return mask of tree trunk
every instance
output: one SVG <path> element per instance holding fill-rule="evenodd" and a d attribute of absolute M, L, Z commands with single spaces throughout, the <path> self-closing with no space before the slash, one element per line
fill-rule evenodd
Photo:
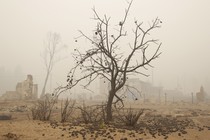
<path fill-rule="evenodd" d="M 50 72 L 48 70 L 45 80 L 43 87 L 42 92 L 40 97 L 42 98 L 45 94 L 46 87 L 49 77 Z"/>
<path fill-rule="evenodd" d="M 112 90 L 110 90 L 109 95 L 107 106 L 106 111 L 107 115 L 107 119 L 108 123 L 110 121 L 112 121 L 112 104 L 114 96 L 114 91 Z"/>

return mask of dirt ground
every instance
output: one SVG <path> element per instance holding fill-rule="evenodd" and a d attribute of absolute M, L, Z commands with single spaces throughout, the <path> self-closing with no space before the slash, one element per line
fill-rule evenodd
<path fill-rule="evenodd" d="M 92 125 L 80 124 L 75 125 L 69 122 L 65 123 L 60 123 L 59 120 L 51 119 L 53 120 L 44 122 L 36 120 L 32 120 L 30 116 L 30 111 L 28 108 L 33 105 L 32 101 L 27 101 L 22 102 L 18 101 L 14 102 L 15 101 L 0 101 L 0 114 L 8 114 L 12 116 L 12 120 L 0 120 L 0 140 L 58 140 L 56 139 L 65 140 L 67 139 L 72 140 L 103 140 L 107 139 L 122 140 L 162 140 L 166 139 L 173 140 L 210 140 L 210 104 L 193 104 L 180 102 L 178 103 L 168 103 L 167 105 L 161 104 L 154 104 L 150 103 L 144 104 L 140 102 L 136 102 L 132 104 L 132 108 L 143 108 L 148 111 L 146 111 L 141 118 L 139 123 L 139 127 L 131 128 L 118 127 L 111 125 L 105 125 L 99 129 L 93 129 Z M 60 115 L 58 110 L 57 113 L 52 114 L 54 115 Z"/>

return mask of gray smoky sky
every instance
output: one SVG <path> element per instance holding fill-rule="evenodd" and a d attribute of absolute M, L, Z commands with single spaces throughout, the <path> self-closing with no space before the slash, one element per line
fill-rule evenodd
<path fill-rule="evenodd" d="M 56 64 L 52 73 L 52 85 L 54 87 L 65 82 L 68 71 L 73 65 L 71 55 L 70 55 L 74 48 L 79 46 L 80 48 L 85 47 L 85 43 L 75 43 L 74 38 L 79 35 L 78 30 L 82 30 L 90 36 L 96 25 L 92 19 L 93 15 L 92 8 L 95 7 L 99 15 L 103 16 L 105 14 L 111 17 L 111 22 L 113 25 L 119 22 L 122 18 L 127 4 L 126 0 L 0 0 L 0 67 L 4 67 L 6 71 L 13 71 L 17 66 L 21 67 L 23 74 L 33 74 L 35 82 L 39 84 L 41 90 L 44 79 L 45 71 L 42 59 L 39 54 L 44 50 L 43 42 L 46 38 L 47 31 L 51 31 L 59 33 L 62 39 L 62 43 L 67 46 L 66 51 L 59 55 L 68 55 L 69 57 Z M 160 58 L 153 62 L 154 68 L 148 70 L 148 74 L 153 75 L 146 79 L 148 81 L 153 81 L 156 86 L 163 86 L 167 89 L 174 89 L 179 85 L 186 94 L 198 91 L 201 85 L 210 93 L 210 18 L 209 0 L 134 0 L 129 15 L 128 27 L 133 27 L 134 20 L 143 21 L 146 26 L 149 22 L 158 17 L 163 21 L 162 28 L 155 31 L 154 37 L 159 38 L 163 44 L 161 50 L 163 53 Z"/>

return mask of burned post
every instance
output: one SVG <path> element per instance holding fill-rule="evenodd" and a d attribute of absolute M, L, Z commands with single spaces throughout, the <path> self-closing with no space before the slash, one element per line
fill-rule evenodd
<path fill-rule="evenodd" d="M 193 92 L 191 93 L 192 99 L 192 105 L 194 102 L 194 97 Z"/>
<path fill-rule="evenodd" d="M 165 93 L 165 106 L 167 103 L 167 93 Z"/>

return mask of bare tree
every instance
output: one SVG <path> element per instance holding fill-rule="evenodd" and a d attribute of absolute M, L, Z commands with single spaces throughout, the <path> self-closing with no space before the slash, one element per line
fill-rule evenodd
<path fill-rule="evenodd" d="M 42 55 L 41 55 L 44 61 L 45 66 L 46 70 L 46 74 L 44 84 L 42 89 L 41 96 L 42 98 L 45 94 L 46 88 L 47 83 L 49 79 L 49 77 L 54 66 L 54 65 L 58 60 L 55 59 L 56 52 L 57 54 L 60 50 L 61 49 L 59 43 L 61 42 L 60 38 L 61 39 L 59 34 L 58 33 L 54 33 L 50 32 L 47 35 L 47 39 L 44 43 L 45 49 Z"/>
<path fill-rule="evenodd" d="M 123 99 L 119 95 L 119 91 L 125 84 L 129 76 L 138 74 L 148 76 L 147 74 L 142 73 L 143 68 L 147 70 L 148 67 L 154 67 L 150 64 L 154 59 L 158 58 L 161 53 L 159 50 L 162 44 L 156 39 L 151 39 L 151 32 L 155 29 L 160 27 L 161 21 L 158 17 L 152 21 L 146 29 L 142 28 L 143 22 L 139 23 L 138 21 L 134 21 L 134 27 L 132 31 L 128 35 L 125 25 L 128 18 L 128 14 L 133 1 L 128 3 L 128 7 L 125 11 L 125 14 L 122 20 L 115 26 L 114 30 L 110 31 L 110 19 L 106 15 L 103 17 L 99 16 L 95 9 L 93 9 L 94 15 L 94 19 L 97 23 L 94 33 L 93 37 L 90 37 L 81 31 L 78 31 L 82 34 L 74 41 L 77 42 L 79 38 L 83 37 L 90 42 L 90 46 L 85 52 L 75 48 L 73 55 L 76 63 L 74 67 L 70 70 L 67 81 L 69 85 L 65 86 L 69 89 L 76 85 L 79 82 L 85 79 L 88 79 L 88 81 L 85 85 L 85 87 L 89 86 L 91 82 L 98 78 L 104 79 L 110 83 L 110 87 L 106 109 L 107 121 L 112 121 L 112 105 L 118 103 L 118 102 L 123 104 Z M 122 45 L 123 42 L 132 39 L 127 45 Z M 77 75 L 76 73 L 79 71 L 81 74 Z"/>

